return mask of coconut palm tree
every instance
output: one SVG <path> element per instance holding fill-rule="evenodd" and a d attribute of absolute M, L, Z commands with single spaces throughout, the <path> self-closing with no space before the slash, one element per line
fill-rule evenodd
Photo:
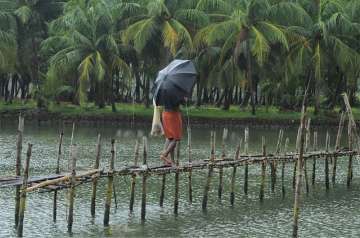
<path fill-rule="evenodd" d="M 294 41 L 287 59 L 287 64 L 291 70 L 289 71 L 300 73 L 307 72 L 307 82 L 312 80 L 314 87 L 315 109 L 315 113 L 318 113 L 320 109 L 320 96 L 325 83 L 325 79 L 331 80 L 333 76 L 332 69 L 336 68 L 341 74 L 350 78 L 354 78 L 355 72 L 358 71 L 359 59 L 359 55 L 354 48 L 351 47 L 351 43 L 355 41 L 353 33 L 355 29 L 355 25 L 351 20 L 344 10 L 344 6 L 340 1 L 326 0 L 316 0 L 318 1 L 302 0 L 301 4 L 305 10 L 303 18 L 308 20 L 306 24 L 300 25 L 289 18 L 286 24 L 291 24 L 290 28 L 292 32 L 298 36 L 297 41 Z"/>
<path fill-rule="evenodd" d="M 130 72 L 128 66 L 120 54 L 120 45 L 116 38 L 115 23 L 114 15 L 110 11 L 106 1 L 102 0 L 96 1 L 70 1 L 66 7 L 65 14 L 51 23 L 50 28 L 52 35 L 46 40 L 42 44 L 43 51 L 50 54 L 53 53 L 49 61 L 50 67 L 48 73 L 48 78 L 50 82 L 61 81 L 64 75 L 69 77 L 70 81 L 74 76 L 76 80 L 71 82 L 76 91 L 76 101 L 82 105 L 87 101 L 88 96 L 95 98 L 96 104 L 100 107 L 104 107 L 106 101 L 110 101 L 115 111 L 114 86 L 114 79 L 129 78 Z"/>
<path fill-rule="evenodd" d="M 222 50 L 219 62 L 220 67 L 226 64 L 227 60 L 233 58 L 232 61 L 235 61 L 237 66 L 241 67 L 245 70 L 250 92 L 250 98 L 252 109 L 252 114 L 255 114 L 255 106 L 256 84 L 254 78 L 254 64 L 258 64 L 260 67 L 265 63 L 273 45 L 278 44 L 287 49 L 288 45 L 285 28 L 273 23 L 272 19 L 273 17 L 272 12 L 276 9 L 282 7 L 276 4 L 274 6 L 269 0 L 245 0 L 238 2 L 240 8 L 232 9 L 227 5 L 225 1 L 215 1 L 219 4 L 212 5 L 213 1 L 208 1 L 204 0 L 199 2 L 199 7 L 209 6 L 212 7 L 221 7 L 221 12 L 213 15 L 214 22 L 208 26 L 199 31 L 196 37 L 197 45 L 221 45 Z"/>

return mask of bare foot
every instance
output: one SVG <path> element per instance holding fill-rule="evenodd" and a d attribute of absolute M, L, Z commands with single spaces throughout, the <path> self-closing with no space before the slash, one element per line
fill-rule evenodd
<path fill-rule="evenodd" d="M 160 157 L 161 160 L 163 160 L 165 166 L 172 166 L 172 161 L 168 159 L 165 155 L 161 154 Z"/>

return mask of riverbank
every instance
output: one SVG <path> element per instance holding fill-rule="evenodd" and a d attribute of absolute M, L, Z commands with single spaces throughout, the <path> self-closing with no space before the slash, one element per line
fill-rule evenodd
<path fill-rule="evenodd" d="M 36 121 L 40 123 L 44 122 L 63 121 L 68 124 L 74 121 L 86 123 L 108 123 L 115 124 L 119 123 L 140 124 L 151 124 L 153 112 L 153 108 L 146 108 L 141 104 L 116 104 L 117 111 L 113 113 L 110 106 L 100 109 L 92 104 L 82 107 L 70 104 L 50 104 L 47 110 L 41 110 L 36 108 L 35 102 L 31 101 L 24 103 L 17 101 L 9 104 L 0 101 L 0 120 L 15 120 L 21 111 L 28 120 Z M 223 125 L 275 125 L 283 126 L 299 124 L 300 112 L 294 111 L 282 111 L 277 108 L 273 107 L 268 108 L 262 107 L 257 108 L 257 112 L 255 116 L 251 115 L 250 109 L 243 110 L 236 106 L 233 106 L 227 111 L 211 106 L 197 108 L 190 106 L 187 111 L 186 107 L 181 108 L 185 119 L 188 114 L 192 125 L 222 126 Z M 314 115 L 313 108 L 309 108 L 308 114 L 312 119 L 312 125 L 337 125 L 339 117 L 339 110 L 329 111 L 324 111 L 318 115 Z M 356 119 L 360 120 L 360 110 L 354 107 L 353 112 Z"/>

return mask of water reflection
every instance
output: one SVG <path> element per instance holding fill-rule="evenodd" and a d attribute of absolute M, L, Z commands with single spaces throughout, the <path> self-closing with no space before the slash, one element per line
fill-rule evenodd
<path fill-rule="evenodd" d="M 208 213 L 204 214 L 201 210 L 201 201 L 206 171 L 197 171 L 193 173 L 193 205 L 187 202 L 187 176 L 180 175 L 179 217 L 174 217 L 173 211 L 174 175 L 168 175 L 164 207 L 158 207 L 160 177 L 153 176 L 148 179 L 148 192 L 147 221 L 141 225 L 140 216 L 141 177 L 136 179 L 136 199 L 132 216 L 128 212 L 130 181 L 128 177 L 116 177 L 115 182 L 119 206 L 116 211 L 113 207 L 110 220 L 111 224 L 109 230 L 102 227 L 103 220 L 106 180 L 100 180 L 97 202 L 96 219 L 92 220 L 90 214 L 90 185 L 77 187 L 77 195 L 75 200 L 74 237 L 210 237 L 214 236 L 239 237 L 290 237 L 292 229 L 292 165 L 287 165 L 285 181 L 286 187 L 286 199 L 281 198 L 281 185 L 277 184 L 275 193 L 271 193 L 268 178 L 266 182 L 265 201 L 261 205 L 258 200 L 260 167 L 249 166 L 249 196 L 243 195 L 243 168 L 237 170 L 234 207 L 230 207 L 230 182 L 231 170 L 224 170 L 224 189 L 222 202 L 217 201 L 217 173 L 215 173 L 209 197 Z M 323 161 L 318 161 L 315 187 L 310 187 L 310 195 L 304 196 L 300 226 L 300 236 L 305 237 L 360 236 L 360 214 L 357 209 L 360 205 L 358 179 L 359 169 L 358 162 L 354 162 L 354 181 L 352 189 L 346 189 L 346 160 L 339 160 L 338 167 L 337 184 L 326 194 L 324 182 Z M 102 134 L 103 140 L 101 167 L 107 167 L 110 156 L 110 138 L 117 138 L 117 147 L 116 168 L 133 163 L 135 140 L 149 134 L 150 128 L 142 126 L 141 127 L 113 126 L 82 126 L 75 129 L 74 141 L 78 146 L 78 168 L 86 168 L 93 165 L 95 158 L 95 146 L 98 132 Z M 44 193 L 30 193 L 25 219 L 24 234 L 28 237 L 68 237 L 65 218 L 68 204 L 65 191 L 61 191 L 59 195 L 58 220 L 57 224 L 52 224 L 52 195 Z M 55 125 L 42 126 L 26 125 L 24 143 L 34 143 L 31 165 L 31 175 L 55 172 L 59 126 Z M 10 175 L 14 174 L 15 158 L 16 124 L 1 124 L 0 131 L 0 175 Z M 15 237 L 13 225 L 14 190 L 3 188 L 0 192 L 0 237 Z M 275 150 L 278 128 L 250 128 L 250 152 L 260 151 L 262 135 L 267 138 L 268 149 L 270 153 Z M 209 142 L 210 130 L 206 128 L 194 128 L 192 132 L 193 152 L 193 159 L 203 159 L 209 157 Z M 243 127 L 229 128 L 229 135 L 226 143 L 227 155 L 232 156 L 239 141 L 243 134 Z M 163 138 L 149 138 L 149 163 L 155 164 L 160 163 L 158 156 L 163 144 Z M 65 152 L 62 158 L 61 167 L 66 169 L 69 156 L 71 125 L 66 125 L 64 143 Z M 286 128 L 283 138 L 290 137 L 290 149 L 294 148 L 297 128 Z M 336 128 L 321 128 L 319 132 L 319 143 L 324 147 L 325 130 L 329 129 L 333 139 Z M 217 155 L 220 157 L 221 129 L 217 129 Z M 186 145 L 186 137 L 182 145 L 184 152 Z M 187 161 L 185 152 L 182 161 Z"/>

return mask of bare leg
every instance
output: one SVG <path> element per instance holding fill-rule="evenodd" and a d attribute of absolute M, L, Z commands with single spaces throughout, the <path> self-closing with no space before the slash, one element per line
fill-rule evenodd
<path fill-rule="evenodd" d="M 171 151 L 172 144 L 173 140 L 167 139 L 166 139 L 163 150 L 160 156 L 160 159 L 164 161 L 165 165 L 171 165 L 172 163 L 172 162 L 168 157 L 168 156 Z M 176 143 L 175 144 L 176 146 Z"/>
<path fill-rule="evenodd" d="M 169 154 L 173 152 L 176 146 L 176 140 L 169 140 L 168 146 L 167 147 L 163 154 L 165 157 L 168 157 Z"/>
<path fill-rule="evenodd" d="M 169 145 L 170 141 L 170 140 L 166 138 L 163 150 L 162 154 L 163 153 L 164 153 Z"/>

